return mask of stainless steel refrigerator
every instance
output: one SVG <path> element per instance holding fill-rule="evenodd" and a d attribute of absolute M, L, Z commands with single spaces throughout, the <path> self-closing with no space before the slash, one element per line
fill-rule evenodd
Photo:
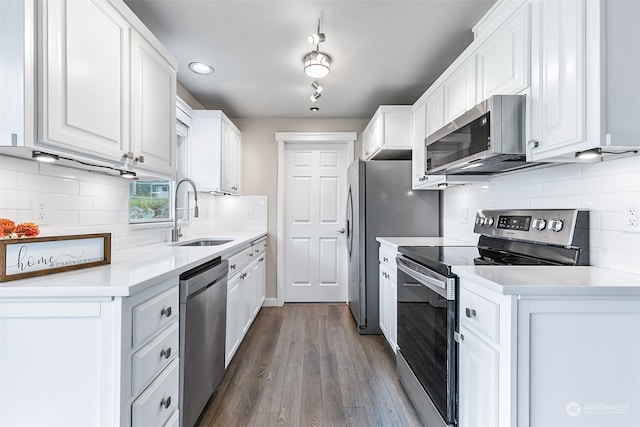
<path fill-rule="evenodd" d="M 347 251 L 349 255 L 348 298 L 349 307 L 361 334 L 380 334 L 379 317 L 379 270 L 377 237 L 440 236 L 440 191 L 411 191 L 411 161 L 366 161 L 356 160 L 350 166 L 348 172 L 347 215 L 346 221 L 347 235 Z"/>

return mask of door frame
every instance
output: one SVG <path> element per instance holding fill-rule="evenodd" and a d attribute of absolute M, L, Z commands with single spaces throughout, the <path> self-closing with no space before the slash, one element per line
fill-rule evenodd
<path fill-rule="evenodd" d="M 285 206 L 284 188 L 286 183 L 285 170 L 285 154 L 286 144 L 294 143 L 298 144 L 303 143 L 310 143 L 343 144 L 347 144 L 347 163 L 349 166 L 354 159 L 354 148 L 357 137 L 357 132 L 275 132 L 275 138 L 278 144 L 278 172 L 277 195 L 277 230 L 276 235 L 277 255 L 277 268 L 276 272 L 277 292 L 277 306 L 284 306 L 285 280 L 284 282 L 285 270 L 285 246 L 284 242 Z"/>

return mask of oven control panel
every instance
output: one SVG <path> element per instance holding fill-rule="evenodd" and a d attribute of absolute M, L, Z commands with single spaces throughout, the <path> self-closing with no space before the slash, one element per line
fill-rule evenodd
<path fill-rule="evenodd" d="M 589 222 L 588 211 L 573 209 L 561 209 L 557 210 L 547 209 L 537 210 L 479 210 L 476 215 L 474 227 L 474 232 L 491 237 L 521 240 L 564 246 L 570 246 L 575 244 L 574 238 L 576 234 L 576 230 L 580 230 L 581 235 L 588 234 Z"/>

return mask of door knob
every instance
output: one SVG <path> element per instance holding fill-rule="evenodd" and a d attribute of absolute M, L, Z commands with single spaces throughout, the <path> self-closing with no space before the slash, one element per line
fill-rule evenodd
<path fill-rule="evenodd" d="M 345 232 L 345 228 L 344 227 L 339 229 L 336 231 L 342 234 L 346 233 Z"/>

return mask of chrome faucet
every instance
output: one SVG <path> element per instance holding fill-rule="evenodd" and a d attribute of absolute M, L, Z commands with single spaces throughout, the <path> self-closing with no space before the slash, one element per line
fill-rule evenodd
<path fill-rule="evenodd" d="M 175 188 L 174 213 L 174 226 L 172 231 L 172 235 L 171 242 L 177 242 L 182 235 L 180 230 L 177 226 L 178 217 L 177 219 L 178 204 L 178 190 L 180 186 L 183 182 L 187 182 L 193 187 L 194 193 L 195 204 L 193 217 L 197 219 L 199 215 L 198 200 L 197 191 L 195 183 L 189 178 L 185 178 L 180 180 L 177 184 Z M 180 208 L 180 210 L 188 210 L 188 199 L 187 201 L 187 208 Z"/>

